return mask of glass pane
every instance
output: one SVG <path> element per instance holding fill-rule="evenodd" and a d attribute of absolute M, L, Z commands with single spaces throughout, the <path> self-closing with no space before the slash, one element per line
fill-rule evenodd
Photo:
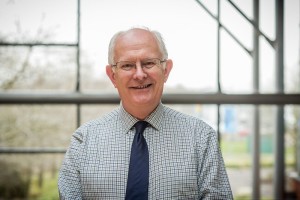
<path fill-rule="evenodd" d="M 74 43 L 77 39 L 77 1 L 73 0 L 53 0 L 49 1 L 45 0 L 16 0 L 12 1 L 2 0 L 0 2 L 0 40 L 7 42 L 62 42 Z"/>
<path fill-rule="evenodd" d="M 276 39 L 275 38 L 275 1 L 273 0 L 263 0 L 265 1 L 260 1 L 260 19 L 259 24 L 260 22 L 260 27 L 261 31 L 265 34 L 272 40 Z"/>
<path fill-rule="evenodd" d="M 254 18 L 253 17 L 253 1 L 251 0 L 242 0 L 244 1 L 236 0 L 231 1 L 250 19 Z"/>
<path fill-rule="evenodd" d="M 284 24 L 285 28 L 284 37 L 284 61 L 285 63 L 284 68 L 285 92 L 290 93 L 300 93 L 300 52 L 299 54 L 300 48 L 300 31 L 299 27 L 300 21 L 300 0 L 291 0 L 289 1 L 285 1 L 284 8 L 285 8 L 284 13 Z"/>
<path fill-rule="evenodd" d="M 253 80 L 253 74 L 252 59 L 250 55 L 245 51 L 226 33 L 222 30 L 221 35 L 222 39 L 221 42 L 221 68 L 220 72 L 222 92 L 227 93 L 252 93 L 253 89 L 252 90 Z"/>
<path fill-rule="evenodd" d="M 111 111 L 119 106 L 120 105 L 82 105 L 81 108 L 81 122 L 82 124 L 91 120 L 93 120 L 102 116 Z"/>
<path fill-rule="evenodd" d="M 234 196 L 237 198 L 251 198 L 252 190 L 253 152 L 253 141 L 255 126 L 253 119 L 254 115 L 254 111 L 253 106 L 227 105 L 223 105 L 221 108 L 221 146 L 227 169 Z M 273 188 L 275 172 L 275 156 L 276 149 L 275 142 L 277 121 L 276 118 L 276 106 L 259 106 L 260 124 L 259 123 L 260 157 L 260 193 L 262 199 L 273 199 Z M 291 175 L 296 172 L 297 164 L 297 137 L 299 137 L 299 106 L 285 106 L 285 141 L 281 141 L 285 143 L 285 179 L 287 180 L 285 183 L 285 190 L 289 192 L 293 191 L 291 180 Z"/>
<path fill-rule="evenodd" d="M 252 35 L 253 33 L 251 24 L 230 4 L 226 1 L 221 1 L 221 9 L 220 11 L 221 15 L 220 20 L 225 27 L 245 46 L 250 50 L 252 49 L 253 43 L 253 37 Z M 237 6 L 243 7 L 245 9 L 247 6 L 248 13 L 252 8 L 247 1 L 238 1 L 241 3 Z M 223 51 L 224 53 L 229 52 L 233 54 L 235 54 L 235 50 L 234 52 L 228 45 L 229 50 Z M 226 38 L 222 38 L 221 40 L 227 40 Z"/>
<path fill-rule="evenodd" d="M 63 91 L 70 90 L 74 91 L 75 85 L 76 63 L 75 55 L 76 57 L 76 52 L 74 48 L 44 47 L 0 47 L 0 60 L 1 64 L 0 71 L 0 90 L 59 90 Z"/>
<path fill-rule="evenodd" d="M 0 105 L 0 146 L 5 147 L 67 147 L 69 143 L 71 135 L 74 131 L 76 127 L 76 110 L 74 105 L 62 105 L 58 106 L 40 105 L 29 106 L 25 105 Z"/>
<path fill-rule="evenodd" d="M 285 121 L 285 167 L 286 165 L 285 173 L 287 177 L 286 178 L 286 191 L 291 192 L 295 191 L 295 187 L 293 184 L 293 178 L 296 174 L 299 178 L 300 166 L 300 112 L 300 106 L 298 105 L 289 105 L 285 107 L 284 117 Z"/>
<path fill-rule="evenodd" d="M 202 1 L 197 1 L 203 4 L 213 15 L 217 16 L 217 5 L 218 1 L 216 0 L 200 0 Z"/>
<path fill-rule="evenodd" d="M 0 186 L 1 190 L 0 197 L 2 199 L 39 199 L 44 200 L 48 199 L 55 200 L 59 200 L 58 194 L 57 183 L 57 173 L 60 166 L 63 158 L 63 154 L 41 154 L 37 155 L 21 154 L 10 154 L 8 155 L 1 155 L 0 160 Z"/>
<path fill-rule="evenodd" d="M 274 182 L 275 168 L 275 151 L 276 126 L 277 122 L 276 117 L 276 106 L 260 106 L 260 157 L 261 167 L 260 172 L 261 180 L 260 185 L 261 183 L 261 196 L 267 198 L 272 198 L 274 194 L 273 186 Z"/>
<path fill-rule="evenodd" d="M 242 197 L 246 199 L 251 196 L 252 188 L 252 167 L 251 138 L 253 128 L 252 127 L 252 123 L 253 110 L 252 106 L 234 105 L 221 105 L 220 108 L 220 121 L 221 147 L 223 154 L 226 166 L 234 197 L 243 199 Z"/>
<path fill-rule="evenodd" d="M 265 41 L 265 39 L 260 38 L 260 64 L 259 62 L 260 67 L 259 71 L 260 75 L 259 74 L 260 88 L 260 92 L 263 93 L 274 93 L 276 90 L 276 76 L 275 72 L 276 68 L 275 61 L 276 58 L 274 49 Z"/>

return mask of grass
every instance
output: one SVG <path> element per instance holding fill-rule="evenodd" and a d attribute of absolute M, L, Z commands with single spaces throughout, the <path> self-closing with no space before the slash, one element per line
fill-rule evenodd
<path fill-rule="evenodd" d="M 222 140 L 221 145 L 221 147 L 226 166 L 228 168 L 240 168 L 251 167 L 252 165 L 252 154 L 251 145 L 249 139 L 249 138 L 244 137 L 246 138 L 242 138 L 230 140 Z M 260 157 L 260 163 L 261 167 L 273 167 L 274 165 L 274 153 L 272 147 L 273 146 L 267 146 L 271 143 L 267 142 L 269 143 L 261 144 Z M 286 166 L 291 166 L 289 167 L 295 166 L 296 161 L 295 158 L 295 152 L 294 147 L 290 146 L 288 146 L 285 150 L 285 161 Z"/>
<path fill-rule="evenodd" d="M 34 176 L 31 183 L 29 194 L 29 198 L 33 200 L 59 200 L 58 190 L 57 185 L 57 175 L 54 176 L 49 173 L 45 173 L 43 177 L 43 183 L 41 187 L 40 188 L 39 183 L 38 176 Z"/>

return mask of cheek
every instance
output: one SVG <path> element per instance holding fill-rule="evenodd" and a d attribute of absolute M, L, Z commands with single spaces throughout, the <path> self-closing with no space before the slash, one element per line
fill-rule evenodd
<path fill-rule="evenodd" d="M 116 75 L 115 78 L 115 87 L 119 89 L 120 90 L 124 89 L 128 83 L 130 79 L 130 77 L 128 76 L 124 76 Z"/>
<path fill-rule="evenodd" d="M 163 72 L 160 73 L 156 75 L 156 80 L 159 84 L 163 86 L 164 83 L 166 82 L 167 78 L 164 74 Z"/>

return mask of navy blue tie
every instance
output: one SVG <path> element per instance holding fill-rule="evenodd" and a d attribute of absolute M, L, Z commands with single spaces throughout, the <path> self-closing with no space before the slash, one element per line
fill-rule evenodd
<path fill-rule="evenodd" d="M 143 135 L 143 132 L 148 124 L 146 121 L 138 121 L 135 125 L 136 132 L 134 138 L 132 145 L 131 152 L 129 168 L 127 184 L 126 196 L 125 200 L 147 200 L 148 198 L 149 173 L 149 154 L 147 144 L 145 139 Z"/>

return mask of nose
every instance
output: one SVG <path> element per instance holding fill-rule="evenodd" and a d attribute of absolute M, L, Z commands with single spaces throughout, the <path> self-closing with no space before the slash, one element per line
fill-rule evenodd
<path fill-rule="evenodd" d="M 146 74 L 142 67 L 140 63 L 137 63 L 136 68 L 134 75 L 134 79 L 142 80 L 147 77 L 147 72 Z"/>

